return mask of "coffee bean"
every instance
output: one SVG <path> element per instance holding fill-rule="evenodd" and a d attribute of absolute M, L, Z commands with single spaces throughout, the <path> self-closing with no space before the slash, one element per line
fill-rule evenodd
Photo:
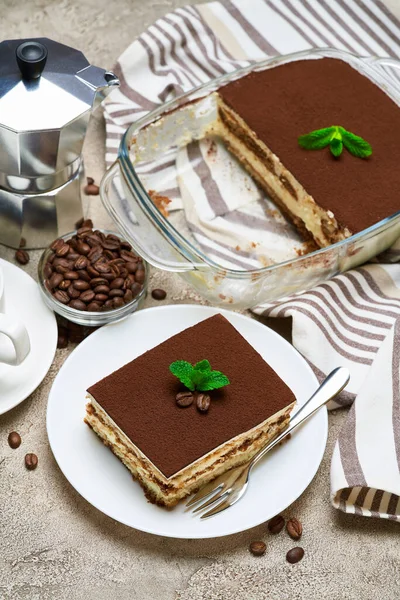
<path fill-rule="evenodd" d="M 75 299 L 71 300 L 69 306 L 72 308 L 82 311 L 86 311 L 87 309 L 86 305 L 83 301 L 78 298 L 79 299 Z"/>
<path fill-rule="evenodd" d="M 110 289 L 112 290 L 120 288 L 122 288 L 124 284 L 124 279 L 119 277 L 118 277 L 110 283 Z"/>
<path fill-rule="evenodd" d="M 302 532 L 303 531 L 302 524 L 296 518 L 292 518 L 287 521 L 286 528 L 287 532 L 291 538 L 297 541 L 301 538 Z"/>
<path fill-rule="evenodd" d="M 28 470 L 34 470 L 37 468 L 38 464 L 38 458 L 35 454 L 31 453 L 29 453 L 25 455 L 25 465 Z"/>
<path fill-rule="evenodd" d="M 268 525 L 268 529 L 270 533 L 277 534 L 281 532 L 285 525 L 285 520 L 282 515 L 277 515 L 269 521 Z"/>
<path fill-rule="evenodd" d="M 74 299 L 79 298 L 80 294 L 80 291 L 76 289 L 71 285 L 70 285 L 67 291 L 68 294 L 71 299 Z"/>
<path fill-rule="evenodd" d="M 102 256 L 103 252 L 102 248 L 98 245 L 96 245 L 96 246 L 92 248 L 88 254 L 88 258 L 92 264 L 97 262 L 101 256 Z"/>
<path fill-rule="evenodd" d="M 157 300 L 163 300 L 165 299 L 167 294 L 165 290 L 161 289 L 153 289 L 151 293 L 152 297 Z"/>
<path fill-rule="evenodd" d="M 64 240 L 61 238 L 57 238 L 59 239 L 54 240 L 50 246 L 50 249 L 56 252 L 58 248 L 64 245 Z"/>
<path fill-rule="evenodd" d="M 93 290 L 87 289 L 89 290 L 83 291 L 80 295 L 80 300 L 86 303 L 89 303 L 94 300 L 95 294 Z"/>
<path fill-rule="evenodd" d="M 110 271 L 116 279 L 120 277 L 120 273 L 121 271 L 119 266 L 115 264 L 111 264 L 110 267 Z M 122 278 L 123 280 L 123 277 Z"/>
<path fill-rule="evenodd" d="M 78 272 L 69 270 L 64 273 L 64 277 L 70 280 L 75 280 L 79 279 L 79 275 Z"/>
<path fill-rule="evenodd" d="M 75 280 L 72 285 L 73 285 L 74 288 L 80 291 L 84 291 L 90 288 L 90 286 L 88 282 L 81 279 L 77 279 L 79 280 Z"/>
<path fill-rule="evenodd" d="M 135 277 L 136 281 L 136 282 L 141 284 L 144 283 L 145 277 L 145 271 L 142 269 L 136 271 Z"/>
<path fill-rule="evenodd" d="M 90 276 L 90 277 L 95 278 L 99 276 L 99 272 L 95 269 L 94 269 L 92 265 L 88 265 L 87 267 L 87 271 Z"/>
<path fill-rule="evenodd" d="M 252 541 L 249 547 L 250 552 L 255 556 L 261 556 L 265 554 L 266 549 L 266 545 L 264 542 L 260 541 Z"/>
<path fill-rule="evenodd" d="M 100 303 L 93 301 L 95 302 L 91 302 L 87 307 L 87 311 L 92 312 L 97 312 L 99 311 L 101 307 Z"/>
<path fill-rule="evenodd" d="M 130 251 L 132 250 L 132 246 L 126 241 L 121 241 L 121 249 L 124 249 Z"/>
<path fill-rule="evenodd" d="M 89 234 L 85 236 L 85 241 L 90 245 L 92 249 L 95 247 L 100 247 L 98 246 L 102 245 L 102 241 L 100 237 L 93 233 L 89 233 Z M 102 248 L 101 251 L 102 253 Z"/>
<path fill-rule="evenodd" d="M 91 278 L 87 270 L 78 270 L 77 273 L 80 279 L 89 283 L 91 282 Z"/>
<path fill-rule="evenodd" d="M 109 273 L 111 268 L 109 265 L 110 264 L 96 262 L 94 266 L 94 267 L 98 272 L 101 275 Z"/>
<path fill-rule="evenodd" d="M 181 392 L 176 395 L 176 404 L 180 407 L 187 407 L 193 404 L 194 397 L 193 393 L 189 391 L 184 391 L 186 392 Z"/>
<path fill-rule="evenodd" d="M 119 267 L 119 274 L 124 280 L 128 275 L 128 270 L 124 267 Z"/>
<path fill-rule="evenodd" d="M 108 299 L 110 300 L 105 301 L 103 308 L 107 310 L 110 310 L 114 308 L 114 303 L 112 299 Z"/>
<path fill-rule="evenodd" d="M 78 253 L 74 252 L 70 252 L 66 257 L 67 260 L 73 263 L 78 259 L 80 255 Z"/>
<path fill-rule="evenodd" d="M 130 289 L 133 284 L 134 282 L 135 284 L 135 279 L 133 274 L 129 274 L 124 280 L 123 289 Z"/>
<path fill-rule="evenodd" d="M 128 288 L 125 292 L 123 297 L 126 304 L 132 301 L 133 299 L 133 294 L 131 290 L 129 289 Z"/>
<path fill-rule="evenodd" d="M 58 334 L 57 344 L 57 348 L 62 349 L 66 348 L 68 345 L 68 334 L 66 330 L 63 332 L 64 331 L 59 331 Z"/>
<path fill-rule="evenodd" d="M 81 254 L 86 256 L 87 255 L 88 255 L 91 249 L 89 245 L 79 240 L 77 244 L 77 251 Z"/>
<path fill-rule="evenodd" d="M 114 273 L 110 272 L 108 273 L 102 273 L 102 277 L 107 280 L 107 285 L 116 277 Z"/>
<path fill-rule="evenodd" d="M 54 297 L 55 299 L 63 304 L 68 304 L 68 303 L 70 300 L 70 298 L 68 294 L 64 291 L 60 290 L 56 290 L 54 294 Z"/>
<path fill-rule="evenodd" d="M 134 273 L 137 271 L 138 267 L 138 266 L 137 262 L 130 261 L 132 262 L 126 262 L 126 269 L 127 269 L 129 273 Z"/>
<path fill-rule="evenodd" d="M 105 302 L 108 300 L 108 295 L 100 293 L 99 293 L 95 295 L 95 299 L 96 301 Z"/>
<path fill-rule="evenodd" d="M 82 227 L 90 227 L 88 228 L 93 229 L 93 221 L 90 219 L 85 219 L 82 224 Z"/>
<path fill-rule="evenodd" d="M 126 262 L 130 262 L 137 259 L 137 258 L 133 253 L 133 252 L 126 250 L 121 250 L 120 255 Z"/>
<path fill-rule="evenodd" d="M 20 445 L 22 440 L 21 441 L 21 437 L 17 432 L 13 431 L 8 436 L 8 442 L 9 446 L 13 449 L 17 449 Z"/>
<path fill-rule="evenodd" d="M 55 271 L 63 275 L 68 271 L 69 267 L 66 267 L 61 265 L 57 265 L 55 268 Z"/>
<path fill-rule="evenodd" d="M 66 243 L 65 242 L 62 246 L 58 247 L 56 251 L 56 255 L 59 257 L 65 257 L 70 251 L 70 246 Z"/>
<path fill-rule="evenodd" d="M 120 297 L 114 297 L 113 300 L 113 304 L 115 308 L 119 308 L 125 305 L 124 300 Z"/>
<path fill-rule="evenodd" d="M 120 244 L 119 240 L 106 239 L 106 240 L 102 242 L 102 245 L 104 249 L 112 251 L 112 250 L 116 250 L 120 248 Z"/>
<path fill-rule="evenodd" d="M 124 296 L 124 291 L 121 289 L 111 289 L 109 293 L 109 298 L 122 297 Z"/>
<path fill-rule="evenodd" d="M 300 547 L 295 547 L 288 551 L 286 555 L 286 559 L 289 563 L 294 564 L 298 562 L 303 559 L 304 553 L 304 549 Z"/>
<path fill-rule="evenodd" d="M 53 273 L 49 280 L 49 284 L 52 289 L 56 288 L 63 279 L 63 275 L 58 273 Z"/>
<path fill-rule="evenodd" d="M 74 264 L 74 268 L 77 270 L 85 270 L 88 264 L 88 260 L 85 256 L 79 255 Z"/>
<path fill-rule="evenodd" d="M 134 297 L 135 297 L 140 293 L 142 289 L 142 285 L 139 285 L 141 284 L 135 282 L 131 287 L 131 291 L 132 291 Z"/>
<path fill-rule="evenodd" d="M 61 266 L 67 268 L 67 269 L 72 267 L 71 263 L 65 258 L 61 257 L 56 257 L 53 262 L 52 264 L 54 268 Z"/>
<path fill-rule="evenodd" d="M 105 285 L 99 285 L 94 288 L 94 292 L 98 294 L 109 294 L 110 290 L 109 286 Z"/>
<path fill-rule="evenodd" d="M 20 249 L 15 252 L 15 258 L 18 263 L 22 265 L 26 265 L 29 261 L 30 259 L 29 255 L 27 251 L 22 249 Z"/>
<path fill-rule="evenodd" d="M 107 285 L 107 281 L 105 278 L 101 277 L 97 277 L 97 278 L 92 279 L 90 283 L 91 283 L 91 286 L 95 288 L 96 287 L 99 285 Z"/>
<path fill-rule="evenodd" d="M 87 183 L 83 190 L 86 195 L 99 195 L 99 186 L 94 183 L 94 179 L 90 177 L 87 177 Z"/>
<path fill-rule="evenodd" d="M 92 232 L 92 228 L 91 227 L 82 225 L 83 226 L 79 228 L 76 233 L 77 237 L 81 239 Z"/>
<path fill-rule="evenodd" d="M 44 276 L 46 279 L 50 278 L 51 275 L 53 271 L 51 264 L 48 261 L 45 265 L 43 272 Z"/>
<path fill-rule="evenodd" d="M 211 399 L 209 395 L 205 393 L 198 393 L 197 396 L 196 400 L 196 404 L 197 408 L 200 412 L 205 413 L 209 410 Z"/>
<path fill-rule="evenodd" d="M 58 287 L 59 287 L 59 289 L 66 291 L 69 287 L 71 283 L 71 280 L 63 279 L 65 280 L 61 281 Z"/>

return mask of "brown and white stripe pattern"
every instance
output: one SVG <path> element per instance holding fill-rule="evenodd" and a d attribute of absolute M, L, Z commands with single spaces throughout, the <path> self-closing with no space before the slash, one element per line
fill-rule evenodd
<path fill-rule="evenodd" d="M 353 402 L 346 425 L 341 433 L 332 460 L 332 502 L 337 508 L 350 513 L 400 520 L 400 267 L 396 264 L 400 256 L 400 244 L 381 256 L 380 264 L 371 264 L 338 277 L 282 304 L 255 308 L 258 314 L 293 317 L 293 343 L 308 360 L 320 379 L 339 363 L 348 367 L 352 375 L 349 387 L 332 406 L 339 407 Z M 358 54 L 400 57 L 400 7 L 396 0 L 228 0 L 190 7 L 181 8 L 159 20 L 130 45 L 119 60 L 115 68 L 122 85 L 106 102 L 105 111 L 107 134 L 106 160 L 108 164 L 115 160 L 121 135 L 130 124 L 161 103 L 211 78 L 267 56 L 323 46 L 331 46 Z M 203 241 L 205 251 L 229 257 L 229 247 L 224 249 L 223 240 L 213 240 L 194 222 L 189 224 Z M 166 184 L 172 198 L 179 198 L 179 184 L 172 173 L 174 166 L 166 158 L 166 164 L 155 170 L 159 177 L 164 167 L 172 171 Z M 241 215 L 232 210 L 225 214 L 225 227 L 234 226 Z M 236 254 L 236 260 L 247 262 L 250 256 Z"/>

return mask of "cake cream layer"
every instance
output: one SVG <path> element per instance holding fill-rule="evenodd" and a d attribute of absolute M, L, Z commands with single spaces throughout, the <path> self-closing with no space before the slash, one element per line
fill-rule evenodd
<path fill-rule="evenodd" d="M 219 446 L 170 477 L 166 477 L 157 467 L 123 432 L 89 393 L 85 421 L 101 439 L 123 463 L 140 483 L 149 501 L 167 507 L 173 507 L 178 502 L 224 472 L 251 459 L 255 453 L 286 428 L 294 403 L 275 414 L 250 430 L 242 433 L 234 438 Z"/>
<path fill-rule="evenodd" d="M 324 247 L 351 236 L 351 232 L 347 228 L 340 225 L 331 211 L 327 211 L 320 207 L 299 182 L 285 167 L 280 160 L 248 127 L 242 118 L 226 105 L 221 98 L 218 98 L 219 110 L 219 120 L 211 126 L 210 132 L 218 135 L 223 139 L 226 146 L 238 159 L 258 184 L 270 197 L 302 234 L 304 238 L 313 240 L 317 247 Z"/>
<path fill-rule="evenodd" d="M 354 233 L 361 231 L 399 211 L 400 181 L 398 174 L 398 162 L 400 131 L 400 108 L 382 89 L 343 60 L 326 58 L 311 60 L 299 60 L 262 71 L 251 73 L 218 89 L 225 106 L 222 111 L 228 142 L 232 150 L 246 165 L 266 190 L 270 189 L 280 206 L 297 219 L 302 219 L 307 228 L 321 245 L 347 235 L 347 231 Z M 298 136 L 332 125 L 339 125 L 368 141 L 372 147 L 372 156 L 364 160 L 351 155 L 346 149 L 337 160 L 327 148 L 313 151 L 302 149 L 298 144 Z M 279 182 L 282 166 L 284 176 L 292 189 L 286 191 Z M 275 183 L 270 175 L 275 169 L 277 173 Z M 295 209 L 296 196 L 301 208 Z M 264 169 L 260 166 L 264 157 Z"/>

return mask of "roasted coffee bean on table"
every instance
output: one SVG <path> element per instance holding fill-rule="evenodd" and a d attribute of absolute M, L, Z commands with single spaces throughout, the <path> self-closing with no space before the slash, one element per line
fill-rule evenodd
<path fill-rule="evenodd" d="M 166 298 L 167 294 L 165 290 L 161 289 L 153 289 L 151 293 L 152 297 L 156 300 L 163 300 Z"/>
<path fill-rule="evenodd" d="M 22 439 L 21 441 L 21 437 L 17 432 L 13 431 L 8 436 L 8 441 L 9 445 L 12 449 L 16 449 L 20 446 Z"/>
<path fill-rule="evenodd" d="M 24 265 L 28 264 L 30 257 L 27 251 L 22 249 L 18 249 L 15 253 L 15 258 L 19 264 Z"/>
<path fill-rule="evenodd" d="M 36 454 L 32 453 L 28 453 L 25 457 L 25 465 L 28 470 L 34 470 L 37 468 L 38 464 L 38 458 Z"/>
<path fill-rule="evenodd" d="M 250 544 L 249 548 L 250 552 L 255 556 L 261 556 L 265 554 L 266 549 L 266 545 L 264 542 L 260 541 L 254 541 Z"/>
<path fill-rule="evenodd" d="M 304 553 L 304 549 L 300 547 L 295 547 L 288 551 L 286 555 L 286 558 L 289 563 L 294 564 L 298 562 L 303 559 Z"/>
<path fill-rule="evenodd" d="M 277 534 L 281 532 L 285 525 L 285 520 L 282 515 L 277 515 L 269 521 L 268 525 L 268 529 L 270 533 L 275 534 Z"/>
<path fill-rule="evenodd" d="M 302 525 L 298 519 L 294 518 L 292 518 L 287 521 L 286 528 L 287 532 L 291 538 L 295 540 L 299 540 L 301 537 L 303 529 Z"/>
<path fill-rule="evenodd" d="M 84 193 L 87 195 L 99 195 L 99 186 L 94 183 L 94 179 L 91 177 L 87 177 L 87 183 L 85 187 L 84 188 Z"/>
<path fill-rule="evenodd" d="M 92 222 L 88 221 L 82 221 L 82 225 L 69 240 L 57 239 L 50 245 L 51 253 L 44 267 L 45 286 L 57 301 L 76 310 L 96 312 L 120 308 L 129 303 L 142 291 L 145 278 L 145 269 L 142 259 L 134 254 L 129 243 L 119 239 L 116 235 L 104 233 L 93 229 Z M 63 340 L 59 341 L 63 347 Z"/>

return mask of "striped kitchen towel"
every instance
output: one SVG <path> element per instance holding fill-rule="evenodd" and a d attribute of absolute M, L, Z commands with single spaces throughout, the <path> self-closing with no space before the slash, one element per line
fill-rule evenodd
<path fill-rule="evenodd" d="M 309 362 L 320 379 L 337 365 L 347 366 L 351 372 L 351 383 L 331 407 L 335 408 L 352 404 L 346 425 L 340 434 L 332 460 L 331 489 L 333 505 L 346 512 L 400 520 L 400 266 L 396 264 L 400 251 L 400 243 L 374 263 L 343 274 L 308 292 L 279 304 L 254 307 L 255 313 L 272 317 L 293 317 L 293 343 Z M 317 47 L 330 46 L 363 55 L 400 57 L 400 7 L 396 0 L 228 0 L 179 9 L 159 20 L 136 39 L 121 56 L 115 68 L 122 84 L 105 103 L 107 165 L 116 159 L 120 138 L 128 126 L 152 109 L 203 82 L 269 56 Z M 278 261 L 299 250 L 301 242 L 275 209 L 264 210 L 268 201 L 250 181 L 234 179 L 232 185 L 246 187 L 246 205 L 237 204 L 226 191 L 227 176 L 220 167 L 220 147 L 209 149 L 216 140 L 201 140 L 174 155 L 140 166 L 147 189 L 154 189 L 172 199 L 170 211 L 183 211 L 188 228 L 198 244 L 217 262 L 238 268 L 249 268 Z M 176 163 L 186 163 L 190 185 L 177 177 Z M 203 184 L 206 171 L 208 186 Z"/>

